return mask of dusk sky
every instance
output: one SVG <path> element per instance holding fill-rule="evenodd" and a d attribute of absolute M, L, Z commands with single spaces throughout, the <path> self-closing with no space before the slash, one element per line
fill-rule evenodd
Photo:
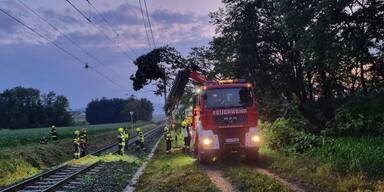
<path fill-rule="evenodd" d="M 138 0 L 89 0 L 100 12 L 98 13 L 89 6 L 86 0 L 74 0 L 70 1 L 95 23 L 99 28 L 92 25 L 64 0 L 0 0 L 0 8 L 8 12 L 48 38 L 49 42 L 35 35 L 29 30 L 0 12 L 0 65 L 1 69 L 0 84 L 0 90 L 20 86 L 36 88 L 45 93 L 51 90 L 68 97 L 71 109 L 85 108 L 90 99 L 105 97 L 109 98 L 116 97 L 124 98 L 132 94 L 150 99 L 156 105 L 156 113 L 161 112 L 162 98 L 155 96 L 149 91 L 134 92 L 129 77 L 136 69 L 132 62 L 121 50 L 124 49 L 132 59 L 150 50 L 146 37 Z M 188 53 L 191 47 L 207 45 L 214 34 L 214 27 L 209 24 L 208 14 L 222 6 L 220 0 L 146 0 L 155 39 L 157 46 L 167 45 L 174 46 L 184 54 Z M 85 69 L 82 64 L 53 46 L 49 41 L 56 43 L 81 59 L 123 87 L 117 86 L 90 69 Z M 45 19 L 56 27 L 62 34 L 53 29 L 19 2 L 20 1 L 34 10 Z M 88 56 L 77 47 L 70 43 L 63 34 L 67 36 L 92 55 Z M 116 37 L 114 31 L 100 18 L 100 13 L 107 19 L 112 27 L 122 36 Z M 118 42 L 114 45 L 103 33 L 107 34 L 113 40 Z M 92 59 L 95 56 L 103 65 Z"/>

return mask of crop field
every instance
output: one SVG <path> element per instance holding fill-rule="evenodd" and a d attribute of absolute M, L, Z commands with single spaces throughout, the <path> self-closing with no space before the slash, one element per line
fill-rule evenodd
<path fill-rule="evenodd" d="M 384 166 L 384 148 L 383 137 L 364 137 L 356 138 L 349 137 L 345 138 L 328 139 L 327 145 L 320 146 L 302 154 L 273 151 L 264 147 L 261 152 L 263 156 L 273 159 L 270 167 L 282 174 L 289 177 L 294 177 L 318 187 L 326 191 L 383 191 L 384 186 L 382 181 Z"/>
<path fill-rule="evenodd" d="M 50 138 L 49 133 L 51 129 L 49 128 L 32 128 L 30 129 L 19 129 L 15 130 L 3 129 L 0 130 L 0 148 L 4 148 L 13 147 L 21 145 L 26 145 L 34 143 L 39 143 L 40 139 L 44 134 L 49 140 Z M 74 130 L 80 130 L 83 128 L 87 128 L 88 132 L 88 135 L 93 135 L 97 133 L 103 133 L 111 131 L 116 131 L 116 128 L 121 127 L 126 127 L 130 128 L 132 123 L 126 122 L 121 123 L 106 124 L 90 125 L 77 126 L 65 127 L 57 127 L 56 129 L 58 133 L 59 139 L 72 138 Z M 139 122 L 141 121 L 135 123 L 135 127 L 144 125 L 148 122 Z"/>

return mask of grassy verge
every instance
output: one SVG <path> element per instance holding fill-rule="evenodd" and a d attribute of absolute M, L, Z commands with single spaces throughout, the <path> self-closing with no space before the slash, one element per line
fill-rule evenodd
<path fill-rule="evenodd" d="M 19 129 L 15 130 L 3 129 L 0 130 L 0 147 L 2 148 L 15 147 L 21 145 L 27 145 L 31 144 L 38 143 L 44 134 L 50 140 L 49 136 L 50 128 L 33 128 L 29 129 Z M 128 121 L 123 123 L 104 124 L 94 125 L 75 126 L 65 127 L 57 127 L 57 131 L 60 139 L 72 138 L 74 130 L 79 130 L 84 127 L 88 129 L 88 134 L 91 135 L 114 131 L 119 127 L 131 127 L 131 125 Z M 138 122 L 134 125 L 139 126 L 145 124 L 145 122 Z"/>
<path fill-rule="evenodd" d="M 58 144 L 51 143 L 46 145 L 33 144 L 25 146 L 19 146 L 0 150 L 0 187 L 11 184 L 18 181 L 38 173 L 48 168 L 59 164 L 69 160 L 72 158 L 72 151 L 73 149 L 72 140 L 69 138 L 61 140 Z M 89 137 L 89 150 L 92 151 L 108 144 L 116 142 L 116 133 L 115 129 L 110 129 L 110 131 L 91 134 Z M 148 124 L 143 126 L 143 130 L 152 128 L 156 125 L 152 124 Z"/>
<path fill-rule="evenodd" d="M 232 166 L 228 168 L 224 169 L 224 173 L 227 178 L 234 184 L 239 191 L 258 191 L 269 192 L 267 191 L 273 192 L 277 191 L 282 192 L 292 192 L 290 189 L 282 185 L 278 182 L 273 179 L 272 179 L 267 176 L 256 173 L 255 170 L 250 169 L 249 167 L 240 165 L 235 165 L 237 166 Z"/>
<path fill-rule="evenodd" d="M 144 173 L 141 177 L 137 185 L 136 191 L 146 191 L 150 192 L 163 191 L 218 191 L 211 182 L 208 176 L 204 172 L 199 169 L 195 160 L 188 155 L 184 154 L 181 152 L 174 152 L 170 155 L 165 154 L 165 143 L 163 139 L 159 145 L 155 153 L 154 157 L 150 160 L 146 169 Z"/>
<path fill-rule="evenodd" d="M 331 142 L 327 142 L 327 144 L 313 149 L 302 154 L 293 153 L 285 151 L 273 151 L 265 147 L 261 150 L 261 154 L 268 159 L 268 166 L 280 174 L 286 177 L 293 177 L 317 187 L 323 191 L 384 191 L 384 160 L 384 138 L 380 137 L 375 138 L 369 137 L 364 138 L 338 138 Z"/>

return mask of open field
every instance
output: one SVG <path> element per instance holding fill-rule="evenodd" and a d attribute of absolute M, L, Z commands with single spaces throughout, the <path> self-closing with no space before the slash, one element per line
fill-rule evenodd
<path fill-rule="evenodd" d="M 15 129 L 17 130 L 1 129 L 0 132 L 0 148 L 15 147 L 15 146 L 32 144 L 33 143 L 39 143 L 40 139 L 44 134 L 50 140 L 49 133 L 51 129 L 49 128 L 32 128 L 30 129 Z M 89 125 L 80 126 L 58 127 L 56 129 L 59 135 L 59 139 L 72 138 L 74 130 L 80 130 L 84 127 L 88 129 L 88 135 L 92 135 L 102 133 L 113 131 L 116 131 L 116 128 L 121 127 L 126 127 L 131 128 L 131 122 L 124 122 L 122 123 L 105 124 Z M 135 123 L 135 127 L 140 126 L 146 124 L 146 122 L 139 122 L 141 121 Z"/>

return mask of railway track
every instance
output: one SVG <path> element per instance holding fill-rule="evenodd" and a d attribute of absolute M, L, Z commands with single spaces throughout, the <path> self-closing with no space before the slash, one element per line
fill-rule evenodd
<path fill-rule="evenodd" d="M 83 181 L 76 180 L 76 176 L 84 174 L 90 175 L 95 174 L 102 168 L 103 164 L 98 162 L 93 163 L 88 165 L 70 165 L 69 161 L 48 171 L 42 173 L 25 180 L 2 190 L 0 192 L 12 192 L 16 191 L 25 192 L 44 192 L 59 191 L 63 192 L 67 190 L 71 190 L 76 189 L 76 185 L 81 185 Z M 144 133 L 146 139 L 157 137 L 162 134 L 162 124 Z M 112 150 L 117 147 L 117 143 L 115 143 L 104 147 L 88 155 L 98 155 L 104 152 Z M 135 136 L 130 139 L 128 145 L 133 145 L 138 138 L 139 137 Z"/>

